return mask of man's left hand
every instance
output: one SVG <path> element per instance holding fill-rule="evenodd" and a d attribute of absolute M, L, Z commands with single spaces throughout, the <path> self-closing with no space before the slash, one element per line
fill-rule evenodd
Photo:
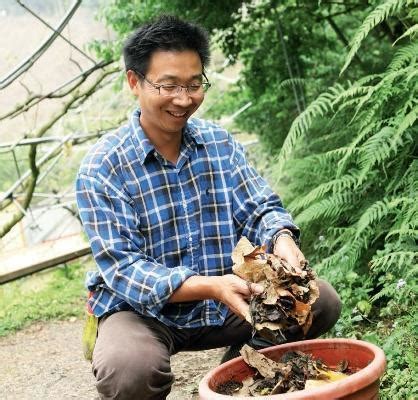
<path fill-rule="evenodd" d="M 285 236 L 279 236 L 276 241 L 274 245 L 273 253 L 286 261 L 290 265 L 295 267 L 299 267 L 306 261 L 304 256 L 292 238 Z"/>

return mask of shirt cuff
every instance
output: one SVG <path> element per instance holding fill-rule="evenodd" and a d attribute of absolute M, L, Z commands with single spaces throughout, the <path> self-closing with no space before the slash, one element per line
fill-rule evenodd
<path fill-rule="evenodd" d="M 270 238 L 266 243 L 267 248 L 267 252 L 272 254 L 274 250 L 275 240 L 276 242 L 276 236 L 280 231 L 285 230 L 290 231 L 292 235 L 296 245 L 300 248 L 300 232 L 299 228 L 294 225 L 289 225 L 285 224 L 282 226 L 277 228 L 277 227 L 273 230 L 272 231 Z"/>
<path fill-rule="evenodd" d="M 156 318 L 175 290 L 181 286 L 185 280 L 192 276 L 198 275 L 198 273 L 190 269 L 183 266 L 180 266 L 169 269 L 169 274 L 158 278 L 149 295 L 149 303 L 147 306 L 147 312 Z"/>

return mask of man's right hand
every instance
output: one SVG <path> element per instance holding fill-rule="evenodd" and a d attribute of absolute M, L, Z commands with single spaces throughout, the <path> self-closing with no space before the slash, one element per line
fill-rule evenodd
<path fill-rule="evenodd" d="M 228 274 L 221 276 L 213 277 L 213 298 L 227 305 L 230 309 L 233 312 L 240 317 L 249 321 L 250 321 L 249 314 L 249 305 L 247 301 L 251 296 L 251 294 L 258 294 L 262 293 L 264 289 L 262 285 L 248 282 L 237 276 L 232 274 Z"/>
<path fill-rule="evenodd" d="M 218 300 L 228 306 L 235 314 L 244 319 L 250 321 L 249 314 L 249 305 L 246 300 L 250 298 L 252 294 L 258 294 L 262 293 L 264 289 L 262 285 L 248 282 L 237 276 L 232 274 L 220 276 L 193 276 L 187 279 L 171 296 L 169 300 L 171 303 L 210 299 Z"/>

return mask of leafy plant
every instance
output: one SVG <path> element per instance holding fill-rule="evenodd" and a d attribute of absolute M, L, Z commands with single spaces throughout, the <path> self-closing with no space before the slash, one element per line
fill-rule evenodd
<path fill-rule="evenodd" d="M 305 247 L 310 259 L 316 261 L 318 272 L 326 276 L 337 288 L 345 305 L 342 318 L 335 328 L 337 335 L 372 338 L 385 350 L 388 360 L 388 373 L 383 380 L 383 398 L 407 398 L 416 392 L 416 375 L 407 381 L 394 372 L 397 368 L 401 376 L 414 371 L 416 352 L 414 345 L 416 340 L 417 312 L 416 300 L 417 286 L 414 279 L 417 275 L 418 169 L 417 155 L 418 69 L 417 62 L 418 46 L 413 29 L 409 28 L 395 44 L 399 47 L 385 70 L 344 84 L 336 84 L 319 96 L 293 122 L 277 160 L 275 178 L 287 175 L 289 207 L 296 216 L 296 220 L 306 232 Z M 363 40 L 372 29 L 392 16 L 398 16 L 406 27 L 414 22 L 414 10 L 412 2 L 390 0 L 376 7 L 366 19 L 355 35 L 342 73 L 357 53 Z"/>

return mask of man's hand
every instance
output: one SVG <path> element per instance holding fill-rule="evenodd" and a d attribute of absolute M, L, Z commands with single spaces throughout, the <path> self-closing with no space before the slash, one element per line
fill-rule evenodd
<path fill-rule="evenodd" d="M 293 239 L 289 237 L 285 236 L 279 236 L 276 241 L 274 245 L 273 253 L 281 258 L 291 265 L 291 266 L 298 267 L 306 260 L 303 254 L 295 243 Z"/>
<path fill-rule="evenodd" d="M 172 294 L 169 300 L 170 303 L 185 302 L 198 300 L 211 299 L 217 300 L 225 304 L 236 314 L 241 318 L 249 320 L 249 304 L 245 301 L 250 298 L 251 294 L 259 294 L 263 292 L 264 288 L 262 285 L 248 282 L 237 276 L 232 274 L 220 276 L 193 276 L 184 281 L 182 285 Z"/>
<path fill-rule="evenodd" d="M 251 294 L 261 294 L 264 289 L 262 285 L 248 282 L 237 276 L 232 274 L 229 274 L 213 278 L 215 282 L 214 291 L 214 299 L 215 299 L 227 305 L 230 309 L 233 312 L 241 318 L 249 320 L 249 306 L 246 300 L 250 298 Z"/>

